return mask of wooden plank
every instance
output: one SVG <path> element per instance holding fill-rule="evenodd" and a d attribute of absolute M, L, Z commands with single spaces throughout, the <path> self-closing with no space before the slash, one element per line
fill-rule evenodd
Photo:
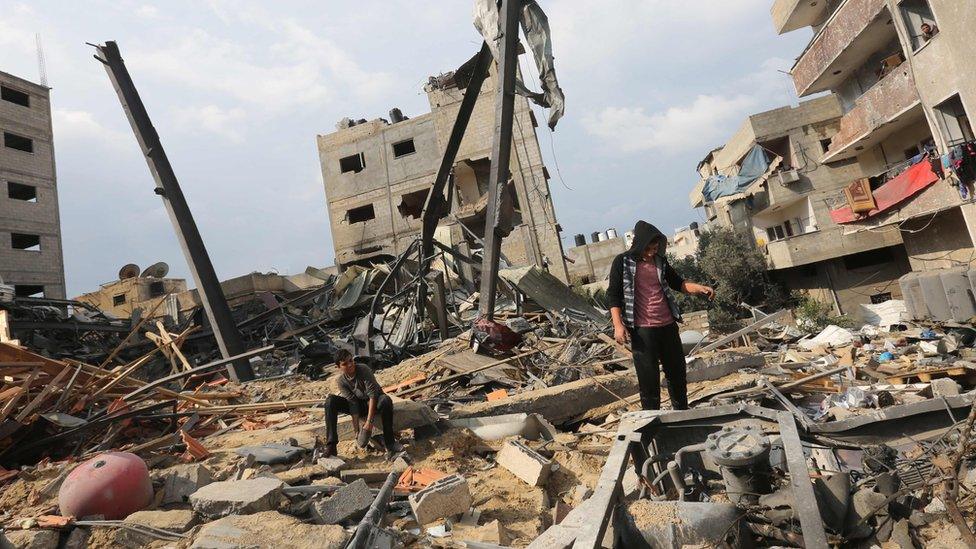
<path fill-rule="evenodd" d="M 0 342 L 11 342 L 12 340 L 10 329 L 9 319 L 9 315 L 8 311 L 4 310 L 0 310 Z"/>
<path fill-rule="evenodd" d="M 41 392 L 27 405 L 26 405 L 14 419 L 19 423 L 23 423 L 44 400 L 56 389 L 60 388 L 60 383 L 65 376 L 72 370 L 65 368 L 55 378 L 45 385 Z"/>
<path fill-rule="evenodd" d="M 21 398 L 26 394 L 28 394 L 30 386 L 42 370 L 40 369 L 35 369 L 29 377 L 24 382 L 20 387 L 21 390 L 10 400 L 7 403 L 0 412 L 0 422 L 3 422 L 11 413 Z"/>

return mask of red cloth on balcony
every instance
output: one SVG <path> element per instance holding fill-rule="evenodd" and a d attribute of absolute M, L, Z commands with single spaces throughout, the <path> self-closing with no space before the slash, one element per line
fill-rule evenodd
<path fill-rule="evenodd" d="M 855 214 L 849 205 L 829 212 L 834 223 L 848 223 L 869 218 L 890 209 L 918 193 L 939 180 L 928 161 L 923 160 L 872 192 L 877 208 L 863 214 Z"/>

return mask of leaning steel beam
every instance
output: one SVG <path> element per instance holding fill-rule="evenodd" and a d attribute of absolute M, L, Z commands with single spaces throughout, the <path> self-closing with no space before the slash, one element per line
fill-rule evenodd
<path fill-rule="evenodd" d="M 501 36 L 498 52 L 498 85 L 496 99 L 496 119 L 491 158 L 491 169 L 489 183 L 489 194 L 485 224 L 485 247 L 482 265 L 479 316 L 488 320 L 493 319 L 502 239 L 511 231 L 510 220 L 504 219 L 507 191 L 507 183 L 509 179 L 515 99 L 519 21 L 519 15 L 523 4 L 523 0 L 502 0 L 499 16 Z"/>
<path fill-rule="evenodd" d="M 156 183 L 155 193 L 161 197 L 167 210 L 186 259 L 222 355 L 227 358 L 244 353 L 244 343 L 233 319 L 211 261 L 177 179 L 146 109 L 126 68 L 118 47 L 114 41 L 108 41 L 103 45 L 95 47 L 98 52 L 96 59 L 102 62 L 117 93 Z M 250 364 L 245 360 L 237 360 L 228 371 L 237 381 L 247 381 L 255 378 Z"/>

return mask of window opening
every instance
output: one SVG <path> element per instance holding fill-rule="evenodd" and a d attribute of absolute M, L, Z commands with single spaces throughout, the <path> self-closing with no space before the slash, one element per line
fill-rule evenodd
<path fill-rule="evenodd" d="M 0 99 L 12 103 L 26 107 L 30 107 L 30 98 L 29 94 L 6 86 L 0 86 Z"/>
<path fill-rule="evenodd" d="M 396 206 L 402 217 L 407 218 L 419 219 L 422 215 L 429 191 L 428 189 L 424 189 L 402 195 L 400 204 Z"/>
<path fill-rule="evenodd" d="M 365 168 L 365 160 L 364 153 L 360 152 L 360 153 L 342 158 L 339 160 L 341 173 L 346 173 L 351 172 L 358 173 Z"/>
<path fill-rule="evenodd" d="M 850 255 L 842 257 L 846 269 L 851 270 L 881 265 L 893 261 L 894 257 L 890 248 L 881 248 L 877 249 Z"/>
<path fill-rule="evenodd" d="M 4 132 L 4 146 L 10 148 L 30 153 L 33 153 L 33 141 L 32 139 L 8 132 Z"/>
<path fill-rule="evenodd" d="M 375 212 L 372 204 L 367 204 L 369 205 L 362 206 L 348 210 L 346 216 L 350 224 L 364 222 L 375 218 Z"/>
<path fill-rule="evenodd" d="M 149 288 L 149 294 L 151 298 L 161 296 L 165 294 L 165 289 L 163 281 L 155 281 L 150 283 Z"/>
<path fill-rule="evenodd" d="M 416 149 L 412 138 L 406 140 L 395 143 L 392 146 L 394 157 L 397 158 L 415 153 Z"/>
<path fill-rule="evenodd" d="M 44 297 L 44 285 L 14 285 L 16 297 Z"/>
<path fill-rule="evenodd" d="M 15 200 L 31 202 L 37 202 L 37 187 L 13 182 L 8 182 L 8 198 Z"/>
<path fill-rule="evenodd" d="M 41 251 L 40 235 L 17 233 L 11 233 L 11 246 L 15 249 L 31 251 Z"/>
<path fill-rule="evenodd" d="M 970 120 L 959 95 L 958 94 L 935 107 L 935 112 L 947 141 L 948 146 L 952 146 L 974 140 L 974 135 Z"/>
<path fill-rule="evenodd" d="M 913 51 L 918 49 L 927 42 L 936 36 L 939 31 L 936 25 L 933 13 L 929 4 L 928 0 L 905 0 L 901 3 L 900 8 L 911 38 Z"/>
<path fill-rule="evenodd" d="M 122 305 L 126 302 L 126 298 L 125 294 L 119 294 L 121 295 L 116 295 L 112 297 L 113 302 L 113 306 L 118 306 Z"/>

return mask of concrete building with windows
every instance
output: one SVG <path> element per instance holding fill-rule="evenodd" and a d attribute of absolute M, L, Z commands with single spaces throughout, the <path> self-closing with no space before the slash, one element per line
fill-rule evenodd
<path fill-rule="evenodd" d="M 851 164 L 867 179 L 876 199 L 886 199 L 890 207 L 843 223 L 845 240 L 870 240 L 882 235 L 894 241 L 901 240 L 912 271 L 924 271 L 969 264 L 976 254 L 973 244 L 976 231 L 976 207 L 972 202 L 972 181 L 960 174 L 941 173 L 933 163 L 934 178 L 918 162 L 918 155 L 927 151 L 936 162 L 975 138 L 968 113 L 976 107 L 976 44 L 972 39 L 976 16 L 976 3 L 951 0 L 836 0 L 813 2 L 800 0 L 775 0 L 770 14 L 779 33 L 811 26 L 815 34 L 806 49 L 800 54 L 791 72 L 798 94 L 803 97 L 827 91 L 835 92 L 842 108 L 837 131 L 827 144 L 819 162 L 829 166 Z M 912 170 L 908 166 L 917 166 L 925 181 L 911 187 L 895 179 Z M 845 198 L 835 195 L 834 204 L 839 207 Z"/>
<path fill-rule="evenodd" d="M 467 85 L 462 70 L 430 79 L 425 88 L 432 111 L 412 118 L 405 117 L 395 108 L 389 119 L 340 121 L 337 131 L 317 138 L 337 267 L 389 260 L 403 252 L 420 232 L 422 211 L 430 188 L 433 183 Z M 517 95 L 511 165 L 512 183 L 509 187 L 516 206 L 516 228 L 503 242 L 502 252 L 512 265 L 538 264 L 563 281 L 568 280 L 557 220 L 548 184 L 549 174 L 544 164 L 535 131 L 537 121 L 526 99 Z M 492 143 L 494 132 L 496 79 L 494 69 L 483 85 L 453 168 L 455 189 L 450 216 L 442 220 L 437 235 L 439 241 L 464 252 L 479 247 L 483 236 Z"/>
<path fill-rule="evenodd" d="M 821 160 L 839 129 L 843 111 L 840 100 L 835 94 L 804 101 L 795 107 L 784 107 L 750 116 L 726 144 L 708 153 L 698 166 L 700 180 L 690 195 L 691 206 L 704 210 L 707 228 L 718 226 L 738 229 L 751 234 L 757 247 L 765 254 L 771 277 L 793 290 L 804 290 L 814 297 L 833 306 L 840 313 L 858 313 L 858 305 L 900 296 L 897 279 L 911 270 L 899 231 L 869 232 L 857 235 L 845 235 L 845 229 L 830 218 L 830 205 L 835 196 L 863 173 L 857 162 L 848 160 L 828 163 Z M 710 200 L 706 198 L 706 186 L 718 176 L 736 176 L 745 158 L 757 145 L 766 154 L 766 170 L 740 191 Z"/>
<path fill-rule="evenodd" d="M 14 286 L 16 295 L 55 298 L 65 298 L 65 285 L 50 103 L 50 89 L 0 71 L 0 197 L 0 276 L 5 284 Z"/>

